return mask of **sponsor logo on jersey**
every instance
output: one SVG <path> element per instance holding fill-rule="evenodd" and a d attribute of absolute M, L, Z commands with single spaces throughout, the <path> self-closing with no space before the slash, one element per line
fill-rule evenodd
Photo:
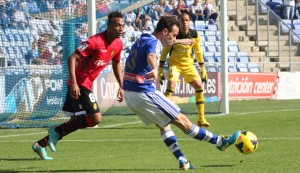
<path fill-rule="evenodd" d="M 111 58 L 114 54 L 114 50 L 112 50 L 112 52 L 110 54 Z"/>
<path fill-rule="evenodd" d="M 104 62 L 104 60 L 98 60 L 93 63 L 98 66 L 103 66 L 107 64 L 108 63 Z"/>
<path fill-rule="evenodd" d="M 144 83 L 145 79 L 143 76 L 140 76 L 136 74 L 125 72 L 124 75 L 124 80 L 132 81 L 135 82 L 140 83 Z"/>
<path fill-rule="evenodd" d="M 88 44 L 86 43 L 81 43 L 79 47 L 77 48 L 81 51 L 85 50 L 88 46 Z"/>
<path fill-rule="evenodd" d="M 102 53 L 106 53 L 108 51 L 103 49 L 99 51 Z"/>
<path fill-rule="evenodd" d="M 95 102 L 93 105 L 93 109 L 96 110 L 97 110 L 97 104 Z"/>

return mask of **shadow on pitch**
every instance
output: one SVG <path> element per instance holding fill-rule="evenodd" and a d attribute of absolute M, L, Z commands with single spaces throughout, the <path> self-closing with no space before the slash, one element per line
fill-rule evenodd
<path fill-rule="evenodd" d="M 33 158 L 0 158 L 0 161 L 30 161 L 39 160 L 41 159 Z M 0 173 L 1 173 L 2 170 L 0 170 Z"/>
<path fill-rule="evenodd" d="M 233 167 L 236 165 L 204 165 L 200 167 L 212 168 L 223 167 Z"/>
<path fill-rule="evenodd" d="M 76 170 L 35 170 L 37 171 L 29 170 L 0 170 L 0 173 L 21 173 L 28 172 L 32 173 L 39 172 L 62 172 L 60 173 L 69 172 L 75 173 L 78 172 L 147 172 L 164 171 L 178 171 L 178 169 L 127 169 L 123 168 L 125 169 L 94 169 Z"/>

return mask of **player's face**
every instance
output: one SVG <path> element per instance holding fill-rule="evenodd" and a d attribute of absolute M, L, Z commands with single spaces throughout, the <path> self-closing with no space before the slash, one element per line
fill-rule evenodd
<path fill-rule="evenodd" d="M 165 46 L 169 45 L 169 44 L 174 42 L 176 40 L 176 36 L 177 36 L 179 32 L 179 28 L 175 25 L 172 27 L 172 31 L 170 32 L 167 31 L 167 29 L 165 29 L 165 35 L 162 40 L 162 42 L 161 40 L 163 46 Z"/>
<path fill-rule="evenodd" d="M 109 26 L 108 27 L 107 29 L 114 38 L 120 38 L 122 35 L 124 30 L 125 22 L 124 24 L 124 20 L 123 18 L 119 18 L 115 17 L 117 18 L 113 18 L 111 23 L 107 25 Z"/>
<path fill-rule="evenodd" d="M 187 34 L 189 30 L 190 22 L 190 18 L 188 14 L 182 14 L 180 17 L 180 30 L 182 33 Z"/>

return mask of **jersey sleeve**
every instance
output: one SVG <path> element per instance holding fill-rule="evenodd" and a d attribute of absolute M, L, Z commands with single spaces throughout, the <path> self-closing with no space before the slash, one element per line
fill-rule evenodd
<path fill-rule="evenodd" d="M 169 54 L 170 50 L 171 50 L 172 46 L 164 46 L 161 53 L 160 60 L 161 61 L 165 62 L 168 54 Z"/>
<path fill-rule="evenodd" d="M 197 38 L 195 38 L 194 48 L 195 52 L 196 59 L 198 63 L 204 63 L 203 53 L 201 49 L 200 42 L 200 36 L 201 35 L 197 34 Z"/>
<path fill-rule="evenodd" d="M 95 41 L 92 41 L 94 40 L 90 38 L 89 40 L 88 38 L 88 40 L 81 43 L 78 47 L 77 49 L 76 47 L 76 53 L 79 53 L 82 57 L 86 57 L 90 55 L 94 52 L 96 45 L 95 46 Z"/>
<path fill-rule="evenodd" d="M 121 50 L 119 50 L 117 54 L 116 54 L 112 60 L 116 62 L 120 62 L 121 58 Z"/>
<path fill-rule="evenodd" d="M 147 55 L 151 53 L 155 53 L 158 59 L 160 57 L 161 47 L 158 42 L 157 40 L 153 40 L 149 42 L 146 51 L 147 49 L 146 54 Z"/>

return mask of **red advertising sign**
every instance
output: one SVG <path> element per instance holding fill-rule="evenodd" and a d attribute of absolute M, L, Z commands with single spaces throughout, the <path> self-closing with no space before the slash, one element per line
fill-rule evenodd
<path fill-rule="evenodd" d="M 277 87 L 277 83 L 278 75 L 277 73 L 229 73 L 228 77 L 229 97 L 231 99 L 268 99 L 272 98 L 275 92 Z"/>

